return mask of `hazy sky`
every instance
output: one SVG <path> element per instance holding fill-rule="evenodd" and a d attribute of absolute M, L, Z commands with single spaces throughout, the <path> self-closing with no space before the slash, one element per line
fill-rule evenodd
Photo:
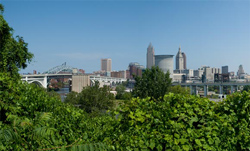
<path fill-rule="evenodd" d="M 237 71 L 239 65 L 242 64 L 246 72 L 250 74 L 250 0 L 229 1 L 203 0 L 163 1 L 144 0 L 132 1 L 120 0 L 116 1 L 112 0 L 83 1 L 85 0 L 67 1 L 54 0 L 50 1 L 34 0 L 19 1 L 9 0 L 0 0 L 5 8 L 4 16 L 8 23 L 15 31 L 15 35 L 21 35 L 29 45 L 29 51 L 35 55 L 33 61 L 26 69 L 21 71 L 21 73 L 35 71 L 42 72 L 65 62 L 69 65 L 74 67 L 83 69 L 89 72 L 100 70 L 100 62 L 101 58 L 112 58 L 112 70 L 125 70 L 130 62 L 137 62 L 146 66 L 146 49 L 151 41 L 154 47 L 156 55 L 163 54 L 177 55 L 179 45 L 181 45 L 182 51 L 186 53 L 187 59 L 187 67 L 191 69 L 196 69 L 203 65 L 214 67 L 220 67 L 224 65 L 228 65 L 230 71 Z"/>

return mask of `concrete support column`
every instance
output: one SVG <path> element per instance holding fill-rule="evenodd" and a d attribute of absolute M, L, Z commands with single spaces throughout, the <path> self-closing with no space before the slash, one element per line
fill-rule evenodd
<path fill-rule="evenodd" d="M 193 94 L 196 95 L 197 95 L 197 86 L 195 85 L 193 89 Z"/>
<path fill-rule="evenodd" d="M 219 86 L 220 92 L 220 94 L 223 94 L 223 86 L 221 85 Z"/>
<path fill-rule="evenodd" d="M 231 94 L 234 93 L 234 87 L 236 86 L 231 85 Z"/>
<path fill-rule="evenodd" d="M 45 75 L 44 78 L 43 84 L 44 88 L 47 88 L 47 75 Z"/>
<path fill-rule="evenodd" d="M 208 90 L 208 86 L 206 85 L 204 85 L 204 95 L 206 98 Z"/>
<path fill-rule="evenodd" d="M 193 90 L 192 88 L 193 88 L 191 84 L 190 86 L 190 93 L 192 96 Z"/>
<path fill-rule="evenodd" d="M 27 83 L 28 80 L 28 77 L 26 75 L 25 79 Z"/>
<path fill-rule="evenodd" d="M 195 86 L 195 95 L 198 95 L 197 90 L 197 86 Z"/>

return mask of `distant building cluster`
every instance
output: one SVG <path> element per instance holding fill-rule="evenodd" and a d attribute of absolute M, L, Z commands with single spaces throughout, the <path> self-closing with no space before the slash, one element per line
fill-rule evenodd
<path fill-rule="evenodd" d="M 149 69 L 153 66 L 157 66 L 165 73 L 169 72 L 170 74 L 171 79 L 173 76 L 173 56 L 175 55 L 155 55 L 154 47 L 153 47 L 151 43 L 150 43 L 147 49 L 147 68 L 149 68 Z"/>
<path fill-rule="evenodd" d="M 220 68 L 207 66 L 202 66 L 197 69 L 191 69 L 187 68 L 187 56 L 182 50 L 180 45 L 177 52 L 175 58 L 175 64 L 174 62 L 174 55 L 170 54 L 162 54 L 156 55 L 155 50 L 151 42 L 147 47 L 146 60 L 146 68 L 142 65 L 137 62 L 133 62 L 129 63 L 128 68 L 123 70 L 116 71 L 112 70 L 112 58 L 105 58 L 101 59 L 101 66 L 99 71 L 95 71 L 92 73 L 86 74 L 85 71 L 86 70 L 73 68 L 65 65 L 67 64 L 65 63 L 60 66 L 55 67 L 44 73 L 56 73 L 56 71 L 62 67 L 66 68 L 59 73 L 71 73 L 78 74 L 99 76 L 117 78 L 125 79 L 129 79 L 133 80 L 135 76 L 141 76 L 147 67 L 149 70 L 153 66 L 157 66 L 165 73 L 169 72 L 173 82 L 179 83 L 210 82 L 216 82 L 237 81 L 247 82 L 250 81 L 250 76 L 244 72 L 243 65 L 240 65 L 237 72 L 229 71 L 229 67 L 226 65 Z M 33 74 L 41 74 L 35 70 L 34 69 Z M 174 64 L 176 65 L 174 69 Z"/>
<path fill-rule="evenodd" d="M 142 74 L 145 69 L 145 67 L 144 66 L 139 64 L 140 63 L 134 62 L 133 62 L 129 64 L 129 68 L 128 73 L 129 71 L 129 77 L 126 78 L 131 79 L 133 79 L 134 76 L 142 76 Z"/>
<path fill-rule="evenodd" d="M 147 49 L 147 68 L 151 68 L 153 66 L 157 66 L 165 72 L 163 73 L 169 72 L 173 82 L 181 83 L 192 82 L 228 82 L 229 80 L 242 81 L 243 78 L 246 81 L 250 81 L 250 76 L 244 73 L 244 70 L 242 65 L 239 66 L 239 69 L 236 76 L 235 76 L 234 72 L 229 72 L 229 67 L 227 66 L 223 66 L 220 68 L 205 66 L 201 66 L 200 68 L 196 69 L 188 69 L 187 66 L 187 58 L 186 54 L 182 51 L 180 46 L 179 48 L 175 58 L 175 70 L 173 70 L 173 66 L 174 62 L 173 57 L 175 55 L 155 55 L 155 51 L 154 48 L 151 43 L 150 43 Z"/>

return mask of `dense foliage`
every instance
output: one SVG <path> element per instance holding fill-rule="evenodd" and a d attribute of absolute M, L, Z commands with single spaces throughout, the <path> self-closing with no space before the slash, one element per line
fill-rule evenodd
<path fill-rule="evenodd" d="M 54 147 L 59 147 L 59 149 L 67 147 L 89 147 L 86 145 L 92 144 L 92 147 L 104 147 L 103 143 L 95 142 L 92 137 L 96 136 L 103 127 L 104 121 L 109 120 L 109 116 L 91 118 L 82 110 L 61 102 L 61 100 L 56 97 L 49 96 L 44 90 L 35 86 L 24 83 L 19 80 L 14 80 L 7 74 L 0 73 L 0 78 L 0 130 L 0 150 L 33 150 Z"/>
<path fill-rule="evenodd" d="M 71 150 L 92 150 L 103 150 L 108 148 L 114 150 L 249 150 L 250 130 L 249 124 L 250 92 L 236 93 L 219 103 L 215 103 L 205 98 L 201 98 L 194 96 L 175 94 L 171 93 L 165 96 L 161 101 L 153 100 L 149 98 L 141 99 L 135 98 L 120 107 L 110 115 L 91 117 L 82 110 L 70 105 L 63 103 L 55 97 L 48 95 L 43 89 L 17 81 L 12 79 L 8 74 L 1 73 L 0 78 L 0 107 L 1 111 L 0 118 L 0 150 L 28 150 L 56 148 L 60 150 L 65 148 Z"/>
<path fill-rule="evenodd" d="M 177 86 L 171 86 L 169 91 L 172 93 L 177 94 L 185 95 L 189 95 L 190 93 L 190 89 L 185 87 L 181 87 L 180 85 L 175 85 Z"/>
<path fill-rule="evenodd" d="M 243 91 L 250 91 L 250 85 L 247 85 L 243 87 Z"/>
<path fill-rule="evenodd" d="M 96 84 L 93 86 L 88 86 L 84 88 L 83 89 L 80 93 L 72 92 L 68 94 L 65 100 L 66 103 L 70 103 L 71 104 L 76 105 L 83 109 L 88 113 L 97 112 L 105 110 L 113 109 L 112 108 L 114 105 L 114 96 L 111 92 L 110 94 L 110 88 L 106 86 L 102 87 L 99 87 L 99 83 L 97 81 Z"/>
<path fill-rule="evenodd" d="M 101 126 L 105 123 L 110 120 L 109 116 L 91 118 L 82 110 L 70 105 L 62 103 L 60 99 L 56 93 L 52 92 L 47 93 L 45 90 L 34 85 L 30 85 L 21 81 L 18 70 L 26 67 L 28 62 L 30 62 L 33 56 L 29 51 L 28 53 L 27 45 L 21 37 L 13 38 L 13 29 L 8 26 L 2 15 L 3 7 L 0 3 L 0 86 L 0 150 L 57 150 L 55 149 L 64 150 L 104 150 L 108 147 L 102 142 L 96 142 L 98 134 L 106 126 Z"/>
<path fill-rule="evenodd" d="M 24 42 L 23 38 L 18 36 L 14 37 L 13 36 L 13 30 L 8 24 L 5 20 L 2 14 L 4 10 L 2 5 L 0 3 L 0 72 L 9 72 L 12 77 L 17 76 L 19 76 L 18 71 L 21 68 L 26 68 L 27 66 L 27 62 L 30 62 L 33 56 L 33 54 L 29 52 L 28 51 L 28 47 L 27 49 L 28 44 Z"/>
<path fill-rule="evenodd" d="M 124 92 L 125 94 L 126 87 L 123 85 L 117 85 L 115 91 L 117 92 L 116 97 L 116 99 L 122 99 Z"/>
<path fill-rule="evenodd" d="M 136 80 L 135 86 L 132 92 L 134 97 L 146 98 L 149 97 L 156 99 L 160 98 L 163 99 L 163 96 L 168 92 L 171 85 L 171 80 L 169 72 L 165 74 L 158 66 L 156 67 L 153 66 L 151 69 L 147 69 L 145 70 L 147 71 L 143 72 L 142 77 L 136 76 L 135 78 L 135 82 Z"/>
<path fill-rule="evenodd" d="M 129 100 L 133 97 L 132 96 L 131 92 L 126 92 L 126 90 L 125 92 L 126 88 L 124 84 L 120 85 L 117 85 L 115 90 L 116 90 L 117 93 L 116 98 L 117 99 L 125 100 Z"/>
<path fill-rule="evenodd" d="M 172 93 L 166 95 L 162 101 L 151 100 L 150 98 L 142 99 L 133 99 L 131 102 L 121 107 L 113 114 L 119 116 L 117 122 L 113 122 L 109 131 L 113 132 L 111 136 L 106 138 L 105 141 L 113 146 L 114 150 L 250 150 L 250 128 L 249 124 L 250 108 L 250 93 L 244 92 L 242 93 L 237 93 L 220 103 L 215 103 L 205 98 L 201 98 L 194 96 L 175 95 Z"/>

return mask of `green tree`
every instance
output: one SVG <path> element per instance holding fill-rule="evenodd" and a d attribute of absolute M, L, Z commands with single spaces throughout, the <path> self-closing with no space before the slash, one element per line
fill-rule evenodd
<path fill-rule="evenodd" d="M 110 89 L 108 86 L 100 87 L 98 82 L 95 82 L 97 83 L 93 86 L 88 86 L 84 88 L 83 89 L 80 93 L 72 92 L 68 94 L 65 100 L 66 103 L 68 103 L 79 106 L 80 108 L 84 110 L 88 113 L 94 113 L 92 112 L 98 113 L 103 110 L 108 110 L 113 108 L 114 104 L 114 95 L 110 93 Z"/>
<path fill-rule="evenodd" d="M 182 87 L 179 85 L 174 86 L 170 87 L 170 92 L 175 94 L 188 95 L 190 94 L 190 90 L 191 89 Z"/>
<path fill-rule="evenodd" d="M 247 85 L 243 87 L 243 91 L 249 91 L 250 89 L 250 85 Z"/>
<path fill-rule="evenodd" d="M 27 47 L 28 45 L 23 39 L 22 37 L 18 36 L 14 37 L 13 35 L 13 31 L 14 31 L 8 24 L 5 20 L 2 14 L 4 10 L 4 8 L 2 4 L 0 4 L 0 55 L 0 72 L 9 72 L 12 77 L 19 77 L 18 71 L 19 69 L 23 69 L 27 67 L 27 62 L 31 62 L 32 57 L 33 59 L 33 54 L 29 52 Z"/>
<path fill-rule="evenodd" d="M 55 97 L 59 100 L 61 100 L 61 98 L 60 94 L 54 91 L 50 91 L 46 93 L 50 96 L 48 97 Z M 46 91 L 46 90 L 45 89 L 45 91 Z"/>
<path fill-rule="evenodd" d="M 105 150 L 105 144 L 97 142 L 91 142 L 93 137 L 97 137 L 100 131 L 107 128 L 103 123 L 110 123 L 109 121 L 110 117 L 90 118 L 86 116 L 85 112 L 71 105 L 62 103 L 57 94 L 53 92 L 48 93 L 43 89 L 33 85 L 21 81 L 18 70 L 27 66 L 26 61 L 30 61 L 33 55 L 27 51 L 27 45 L 21 37 L 13 38 L 13 31 L 4 19 L 2 15 L 4 9 L 0 3 L 0 150 L 58 150 L 56 149 L 65 150 L 66 148 L 69 150 L 90 150 Z"/>
<path fill-rule="evenodd" d="M 115 90 L 117 91 L 116 99 L 122 99 L 126 89 L 127 88 L 123 85 L 117 85 Z"/>
<path fill-rule="evenodd" d="M 132 96 L 131 92 L 125 92 L 122 97 L 123 100 L 129 100 L 133 97 Z"/>
<path fill-rule="evenodd" d="M 101 87 L 100 89 L 99 84 L 100 83 L 98 83 L 91 87 L 89 86 L 84 88 L 80 94 L 79 92 L 79 100 L 80 108 L 84 109 L 87 113 L 95 112 L 99 112 L 103 110 L 107 110 L 111 109 L 114 105 L 113 99 L 114 101 L 114 95 L 109 92 L 110 90 L 111 89 L 107 86 Z"/>
<path fill-rule="evenodd" d="M 158 67 L 154 67 L 154 65 L 151 69 L 147 69 L 145 70 L 147 71 L 143 72 L 142 77 L 136 76 L 135 78 L 135 82 L 136 80 L 135 86 L 132 92 L 133 94 L 133 96 L 143 98 L 150 97 L 155 99 L 162 98 L 169 90 L 171 85 L 171 81 L 170 74 L 168 71 L 166 74 Z"/>
<path fill-rule="evenodd" d="M 217 86 L 209 86 L 208 89 L 208 91 L 215 91 L 213 92 L 218 93 L 218 91 L 219 87 Z"/>
<path fill-rule="evenodd" d="M 78 148 L 78 150 L 86 150 L 86 147 L 93 148 L 105 145 L 101 143 L 90 142 L 93 137 L 97 137 L 99 132 L 107 128 L 103 123 L 109 123 L 109 117 L 105 116 L 106 117 L 91 118 L 82 110 L 71 105 L 64 103 L 55 95 L 48 94 L 45 90 L 35 85 L 31 85 L 20 80 L 14 79 L 7 73 L 0 73 L 0 150 L 37 150 L 47 148 L 56 148 L 54 149 L 45 149 L 48 150 L 54 150 L 64 148 L 70 148 L 67 150 L 76 150 L 73 148 Z M 93 149 L 97 151 L 101 149 Z"/>
<path fill-rule="evenodd" d="M 69 93 L 68 93 L 64 101 L 66 103 L 74 104 L 75 105 L 79 104 L 78 93 L 74 91 L 73 91 Z"/>
<path fill-rule="evenodd" d="M 129 79 L 127 79 L 127 81 L 122 82 L 122 85 L 126 87 L 128 86 Z"/>

